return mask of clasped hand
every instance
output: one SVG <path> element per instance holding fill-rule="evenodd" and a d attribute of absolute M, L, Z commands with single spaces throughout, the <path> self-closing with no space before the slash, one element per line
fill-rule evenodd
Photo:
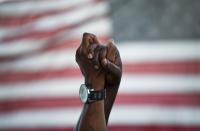
<path fill-rule="evenodd" d="M 85 79 L 85 83 L 89 85 L 91 85 L 92 88 L 96 90 L 100 90 L 104 88 L 106 83 L 106 85 L 109 85 L 114 86 L 119 84 L 121 79 L 122 71 L 122 65 L 121 60 L 118 49 L 116 47 L 113 41 L 109 41 L 107 45 L 101 45 L 97 38 L 94 34 L 86 33 L 84 33 L 83 36 L 82 41 L 76 52 L 76 60 Z"/>

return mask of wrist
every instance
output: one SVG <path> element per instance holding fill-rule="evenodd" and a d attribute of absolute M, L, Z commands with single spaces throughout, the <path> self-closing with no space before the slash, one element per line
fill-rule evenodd
<path fill-rule="evenodd" d="M 85 80 L 85 84 L 89 86 L 87 87 L 94 89 L 96 91 L 98 91 L 104 89 L 105 83 L 105 82 L 104 78 L 95 78 L 97 79 L 93 78 L 95 79 Z"/>
<path fill-rule="evenodd" d="M 97 82 L 95 81 L 91 83 L 91 88 L 92 88 L 96 91 L 103 90 L 105 85 L 104 86 L 104 82 L 98 81 Z"/>

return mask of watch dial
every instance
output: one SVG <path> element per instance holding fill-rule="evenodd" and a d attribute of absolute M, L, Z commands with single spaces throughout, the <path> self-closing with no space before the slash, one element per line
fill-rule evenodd
<path fill-rule="evenodd" d="M 85 103 L 86 102 L 88 97 L 87 88 L 84 84 L 82 84 L 79 91 L 80 98 L 83 103 Z"/>

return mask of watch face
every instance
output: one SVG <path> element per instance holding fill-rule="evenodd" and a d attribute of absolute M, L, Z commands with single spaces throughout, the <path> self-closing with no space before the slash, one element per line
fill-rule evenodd
<path fill-rule="evenodd" d="M 83 103 L 86 103 L 88 97 L 88 93 L 86 85 L 82 84 L 80 88 L 79 93 L 80 98 Z"/>

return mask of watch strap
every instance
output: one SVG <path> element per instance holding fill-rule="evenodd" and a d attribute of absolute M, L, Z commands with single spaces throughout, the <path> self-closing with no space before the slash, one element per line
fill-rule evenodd
<path fill-rule="evenodd" d="M 106 89 L 102 89 L 104 90 L 96 91 L 90 91 L 89 97 L 88 95 L 89 100 L 93 101 L 97 101 L 102 100 L 106 98 Z"/>

